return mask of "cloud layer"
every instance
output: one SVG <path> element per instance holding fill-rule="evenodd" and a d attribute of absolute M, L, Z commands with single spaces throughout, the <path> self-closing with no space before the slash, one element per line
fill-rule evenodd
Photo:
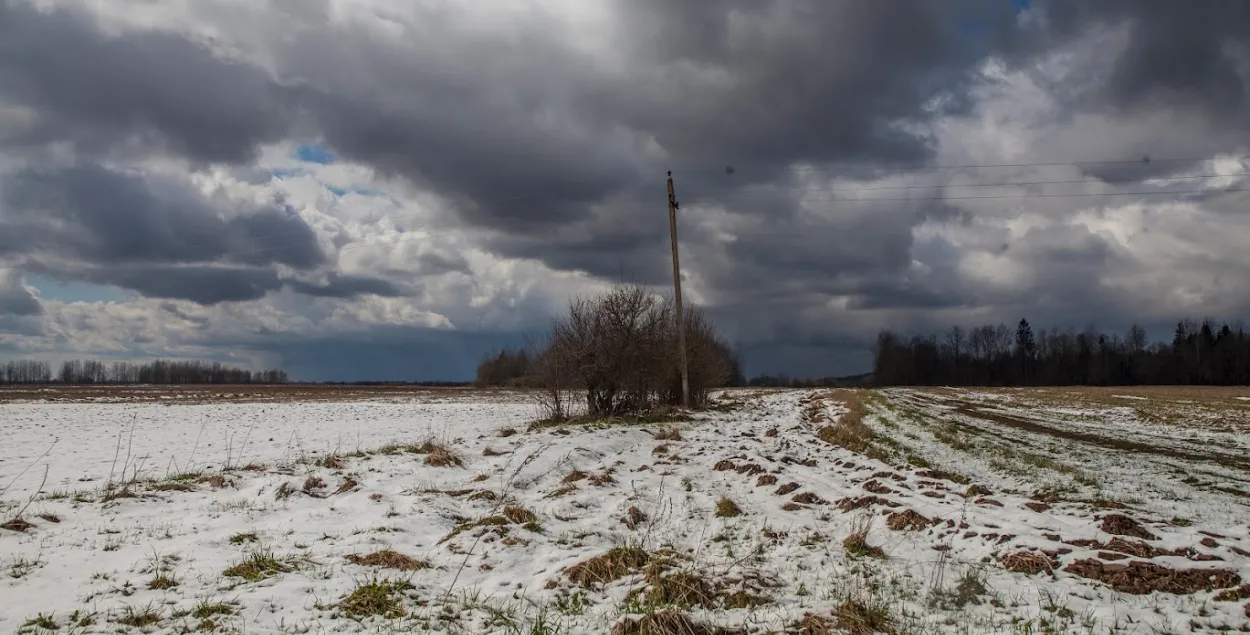
<path fill-rule="evenodd" d="M 685 287 L 745 352 L 750 370 L 818 374 L 862 371 L 871 337 L 882 326 L 929 331 L 959 322 L 1029 318 L 1036 323 L 1125 329 L 1133 321 L 1160 328 L 1181 315 L 1244 316 L 1247 302 L 1246 155 L 1250 155 L 1250 10 L 1236 3 L 1045 0 L 702 2 L 405 3 L 383 0 L 111 2 L 0 0 L 0 349 L 31 356 L 236 356 L 236 361 L 292 365 L 306 378 L 462 378 L 483 350 L 541 328 L 569 297 L 621 279 L 663 285 L 669 280 L 663 174 L 672 169 L 679 191 Z M 120 288 L 133 293 L 117 303 L 44 298 L 29 278 Z"/>

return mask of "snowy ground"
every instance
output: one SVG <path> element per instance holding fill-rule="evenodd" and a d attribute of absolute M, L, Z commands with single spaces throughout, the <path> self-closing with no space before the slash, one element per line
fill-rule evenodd
<path fill-rule="evenodd" d="M 1250 437 L 1235 394 L 1213 409 L 1181 396 L 1117 393 L 1091 399 L 1023 391 L 729 392 L 718 410 L 677 424 L 526 428 L 537 408 L 521 394 L 453 392 L 359 400 L 137 400 L 1 404 L 0 521 L 23 519 L 0 531 L 0 632 L 337 632 L 564 633 L 716 632 L 715 627 L 761 632 L 1034 633 L 1156 633 L 1249 629 L 1250 537 Z M 821 432 L 850 422 L 857 408 L 870 432 L 851 449 L 823 441 Z M 665 427 L 679 431 L 680 439 L 656 439 Z"/>

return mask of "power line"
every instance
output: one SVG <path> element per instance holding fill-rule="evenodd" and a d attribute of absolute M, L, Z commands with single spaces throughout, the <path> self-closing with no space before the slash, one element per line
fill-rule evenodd
<path fill-rule="evenodd" d="M 1136 159 L 1120 159 L 1077 161 L 1053 161 L 977 164 L 889 165 L 888 164 L 863 162 L 858 165 L 847 163 L 839 163 L 788 165 L 775 169 L 782 172 L 805 172 L 822 170 L 836 172 L 857 170 L 880 172 L 907 172 L 932 170 L 983 169 L 1035 167 L 1052 167 L 1067 166 L 1076 167 L 1126 165 L 1150 165 L 1164 163 L 1201 163 L 1222 160 L 1250 160 L 1250 156 L 1213 157 L 1209 155 L 1201 157 L 1179 157 L 1153 158 L 1148 156 Z M 675 173 L 718 172 L 734 175 L 739 169 L 731 163 L 720 167 L 680 168 L 671 170 Z"/>
<path fill-rule="evenodd" d="M 838 198 L 834 196 L 813 198 L 806 196 L 803 200 L 827 200 L 842 203 L 891 202 L 907 202 L 944 200 L 948 201 L 969 200 L 1000 199 L 1065 198 L 1098 197 L 1170 195 L 1204 194 L 1218 194 L 1250 191 L 1250 188 L 1225 188 L 1217 189 L 1168 190 L 1164 191 L 1157 190 L 1128 192 L 1076 193 L 1043 193 L 996 195 L 952 196 L 910 197 Z"/>
<path fill-rule="evenodd" d="M 753 185 L 734 189 L 705 192 L 703 196 L 759 193 L 769 193 L 781 190 L 788 190 L 818 192 L 822 191 L 837 192 L 857 192 L 966 187 L 1001 187 L 1070 184 L 1110 185 L 1148 181 L 1171 181 L 1250 176 L 1250 171 L 1222 174 L 1210 174 L 1164 177 L 1153 177 L 1146 179 L 1125 179 L 1117 180 L 1087 179 L 1077 179 L 1042 181 L 1008 181 L 989 183 L 948 183 L 850 188 L 835 187 L 831 188 L 811 187 L 797 185 L 793 186 Z"/>

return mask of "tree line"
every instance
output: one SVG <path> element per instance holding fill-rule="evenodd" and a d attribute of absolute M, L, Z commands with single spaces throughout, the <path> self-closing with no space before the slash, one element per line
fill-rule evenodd
<path fill-rule="evenodd" d="M 1250 335 L 1239 322 L 1232 326 L 1209 319 L 1200 322 L 1187 318 L 1177 323 L 1170 342 L 1148 342 L 1145 330 L 1136 324 L 1123 334 L 1096 332 L 1092 327 L 1079 332 L 1055 328 L 1035 332 L 1027 319 L 1021 319 L 1014 330 L 1002 324 L 963 328 L 956 326 L 941 336 L 917 335 L 906 337 L 889 330 L 880 331 L 874 349 L 873 383 L 880 386 L 931 385 L 1025 386 L 1034 385 L 1244 385 L 1250 382 Z"/>
<path fill-rule="evenodd" d="M 0 365 L 0 385 L 59 383 L 73 385 L 111 384 L 116 385 L 139 384 L 280 384 L 289 382 L 286 372 L 278 369 L 252 371 L 215 362 L 191 360 L 183 361 L 157 360 L 145 363 L 117 361 L 108 363 L 96 360 L 66 360 L 54 375 L 51 363 L 34 360 L 13 360 Z"/>

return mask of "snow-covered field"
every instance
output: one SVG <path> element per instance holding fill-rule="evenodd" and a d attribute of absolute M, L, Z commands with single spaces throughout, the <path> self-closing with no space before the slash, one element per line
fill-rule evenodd
<path fill-rule="evenodd" d="M 1025 391 L 729 391 L 716 410 L 670 425 L 595 425 L 528 429 L 538 409 L 523 394 L 455 392 L 337 400 L 119 400 L 0 403 L 0 523 L 0 630 L 7 632 L 183 632 L 712 633 L 716 632 L 1081 633 L 1159 633 L 1250 629 L 1250 500 L 1250 432 L 1234 394 L 1214 409 L 1181 397 L 1119 392 L 1094 401 Z"/>

